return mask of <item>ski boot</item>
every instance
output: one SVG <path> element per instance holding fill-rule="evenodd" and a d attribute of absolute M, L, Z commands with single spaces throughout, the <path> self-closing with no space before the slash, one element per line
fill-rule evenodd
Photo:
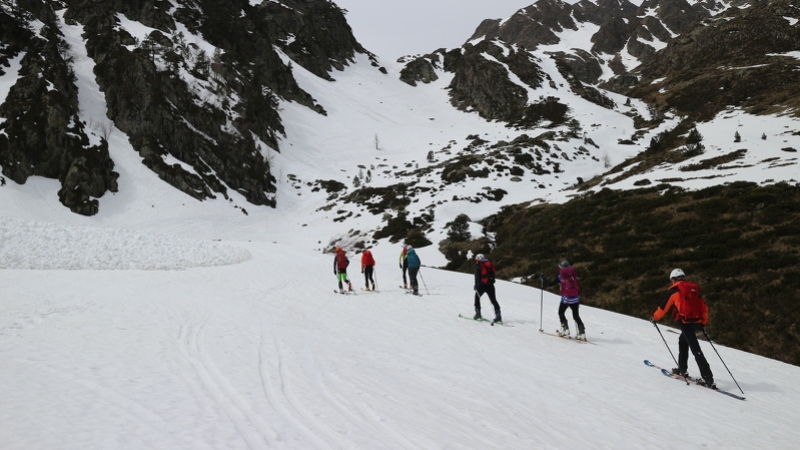
<path fill-rule="evenodd" d="M 717 387 L 712 376 L 707 378 L 701 378 L 697 380 L 697 384 L 713 389 L 717 390 Z"/>
<path fill-rule="evenodd" d="M 557 331 L 558 336 L 565 337 L 569 337 L 570 335 L 570 331 L 567 325 L 563 324 L 562 325 L 561 329 Z"/>
<path fill-rule="evenodd" d="M 348 291 L 351 291 L 352 293 L 353 289 L 352 284 L 348 281 Z"/>
<path fill-rule="evenodd" d="M 497 314 L 492 323 L 502 323 L 502 318 L 500 314 Z"/>
<path fill-rule="evenodd" d="M 375 291 L 376 290 L 376 286 L 374 282 L 372 284 L 372 291 Z"/>
<path fill-rule="evenodd" d="M 585 334 L 585 330 L 579 330 L 578 334 L 576 335 L 576 339 L 582 341 L 587 341 Z"/>
<path fill-rule="evenodd" d="M 689 375 L 687 369 L 673 368 L 671 372 L 671 373 L 685 378 L 689 378 Z"/>

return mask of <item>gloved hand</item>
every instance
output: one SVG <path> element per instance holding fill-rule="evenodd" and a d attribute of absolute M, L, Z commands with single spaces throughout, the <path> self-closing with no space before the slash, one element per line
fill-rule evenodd
<path fill-rule="evenodd" d="M 543 282 L 547 281 L 546 280 L 546 276 L 545 274 L 541 274 L 540 276 L 540 280 Z"/>
<path fill-rule="evenodd" d="M 361 271 L 362 275 L 364 272 L 363 268 Z"/>
<path fill-rule="evenodd" d="M 402 264 L 398 264 L 399 268 L 402 269 L 403 268 Z"/>
<path fill-rule="evenodd" d="M 652 316 L 651 315 L 649 319 L 650 323 L 651 323 L 655 326 L 656 323 L 654 317 Z"/>

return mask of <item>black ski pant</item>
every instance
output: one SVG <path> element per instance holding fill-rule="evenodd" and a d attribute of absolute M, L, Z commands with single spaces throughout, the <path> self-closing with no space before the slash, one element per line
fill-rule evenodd
<path fill-rule="evenodd" d="M 699 344 L 696 334 L 702 324 L 695 323 L 681 324 L 681 334 L 679 337 L 679 349 L 678 364 L 681 371 L 686 372 L 688 368 L 688 351 L 691 350 L 700 371 L 701 377 L 705 379 L 713 378 L 713 374 Z"/>
<path fill-rule="evenodd" d="M 568 328 L 568 323 L 565 314 L 567 308 L 569 307 L 572 311 L 573 318 L 577 324 L 578 328 L 578 333 L 582 335 L 585 331 L 584 323 L 582 321 L 579 315 L 579 310 L 580 302 L 576 303 L 568 304 L 561 301 L 558 312 L 560 322 L 563 326 Z"/>
<path fill-rule="evenodd" d="M 480 300 L 481 296 L 485 293 L 487 294 L 494 308 L 495 313 L 496 317 L 501 317 L 501 312 L 499 304 L 496 298 L 496 293 L 494 285 L 478 285 L 475 290 L 475 302 L 474 302 L 476 314 L 480 314 L 481 310 L 481 304 Z"/>
<path fill-rule="evenodd" d="M 408 267 L 408 273 L 410 281 L 410 285 L 414 292 L 414 293 L 418 293 L 418 288 L 417 275 L 419 271 L 420 267 Z"/>
<path fill-rule="evenodd" d="M 408 270 L 408 264 L 406 260 L 404 260 L 401 267 L 402 271 L 403 281 L 404 287 L 408 285 L 407 278 L 406 274 Z"/>
<path fill-rule="evenodd" d="M 370 288 L 370 282 L 373 287 L 375 283 L 373 279 L 374 266 L 366 266 L 364 271 L 365 279 L 365 284 L 367 288 Z"/>

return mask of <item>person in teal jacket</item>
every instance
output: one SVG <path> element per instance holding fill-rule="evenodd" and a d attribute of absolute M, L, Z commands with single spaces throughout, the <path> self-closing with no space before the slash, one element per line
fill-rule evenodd
<path fill-rule="evenodd" d="M 417 276 L 421 265 L 420 259 L 413 248 L 409 244 L 406 251 L 406 259 L 408 266 L 408 271 L 410 282 L 411 288 L 415 295 L 419 295 Z"/>

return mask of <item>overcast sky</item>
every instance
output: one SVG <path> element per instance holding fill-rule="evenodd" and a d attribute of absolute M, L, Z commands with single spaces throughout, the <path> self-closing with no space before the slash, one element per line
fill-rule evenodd
<path fill-rule="evenodd" d="M 451 48 L 461 46 L 472 34 L 480 23 L 485 19 L 507 18 L 518 10 L 535 2 L 535 0 L 333 0 L 337 4 L 348 11 L 346 17 L 358 41 L 368 50 L 383 58 L 393 60 L 406 54 L 427 53 L 442 47 Z"/>

